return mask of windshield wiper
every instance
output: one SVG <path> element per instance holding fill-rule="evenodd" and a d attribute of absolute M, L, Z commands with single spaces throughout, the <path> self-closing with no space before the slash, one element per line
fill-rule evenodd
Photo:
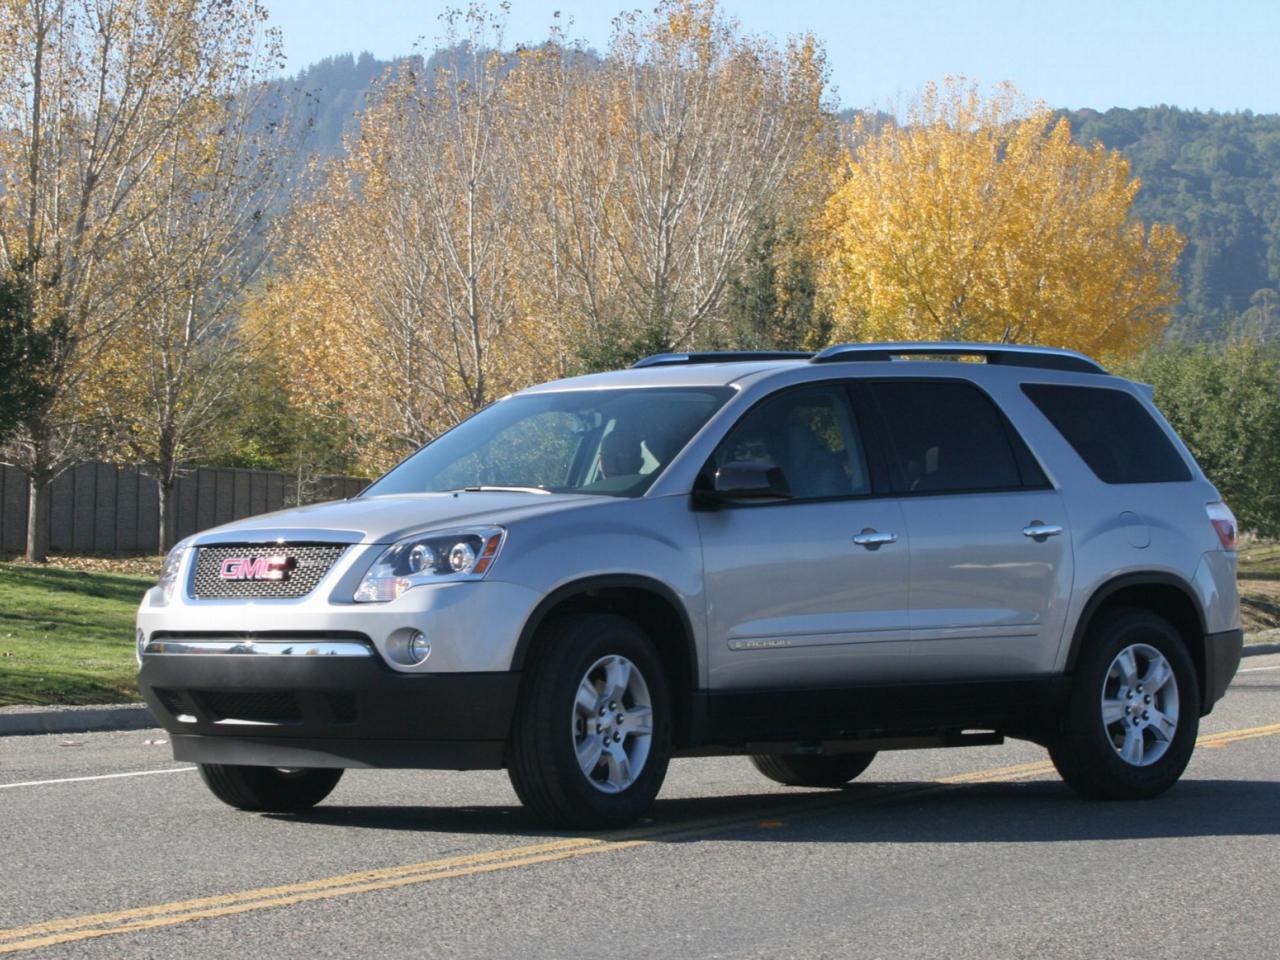
<path fill-rule="evenodd" d="M 551 491 L 540 487 L 520 486 L 485 485 L 462 487 L 463 492 L 522 492 L 543 495 L 550 495 Z"/>

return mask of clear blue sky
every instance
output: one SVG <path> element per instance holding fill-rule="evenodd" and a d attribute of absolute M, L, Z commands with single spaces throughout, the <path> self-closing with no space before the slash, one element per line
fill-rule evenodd
<path fill-rule="evenodd" d="M 1137 107 L 1164 103 L 1187 108 L 1280 113 L 1280 0 L 931 0 L 723 0 L 723 8 L 749 31 L 778 37 L 809 30 L 822 39 L 828 52 L 833 82 L 842 106 L 893 109 L 910 99 L 927 81 L 961 73 L 986 85 L 1011 79 L 1026 96 L 1063 108 Z M 265 0 L 274 24 L 283 29 L 290 73 L 327 55 L 368 50 L 383 60 L 408 53 L 420 37 L 429 48 L 442 33 L 438 15 L 448 4 L 423 0 Z M 616 0 L 511 0 L 506 45 L 544 40 L 554 10 L 573 20 L 573 33 L 601 51 L 608 47 L 612 18 L 621 10 L 654 5 Z"/>

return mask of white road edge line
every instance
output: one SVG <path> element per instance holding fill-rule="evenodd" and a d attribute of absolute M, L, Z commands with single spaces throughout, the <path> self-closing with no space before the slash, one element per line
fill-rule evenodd
<path fill-rule="evenodd" d="M 0 790 L 6 789 L 77 782 L 97 781 L 140 776 L 189 772 L 198 769 L 194 766 L 185 767 L 89 776 L 0 784 Z"/>
<path fill-rule="evenodd" d="M 1260 672 L 1265 671 L 1276 670 L 1280 669 L 1280 664 L 1270 666 L 1253 668 L 1242 669 L 1237 671 L 1239 673 Z"/>

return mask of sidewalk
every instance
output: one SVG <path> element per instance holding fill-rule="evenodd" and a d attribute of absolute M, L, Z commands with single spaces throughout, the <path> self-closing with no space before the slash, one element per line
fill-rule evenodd
<path fill-rule="evenodd" d="M 158 727 L 147 705 L 141 703 L 127 704 L 73 706 L 17 706 L 0 708 L 0 736 L 27 734 L 74 733 L 101 731 L 139 730 Z"/>
<path fill-rule="evenodd" d="M 73 706 L 24 706 L 0 707 L 0 736 L 31 734 L 58 734 L 151 729 L 158 726 L 148 707 L 142 703 L 128 704 Z M 1248 637 L 1244 651 L 1244 657 L 1280 653 L 1280 629 L 1259 632 Z"/>

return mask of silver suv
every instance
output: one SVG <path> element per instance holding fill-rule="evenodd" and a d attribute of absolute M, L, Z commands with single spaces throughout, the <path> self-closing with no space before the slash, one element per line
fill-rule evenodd
<path fill-rule="evenodd" d="M 243 810 L 300 810 L 324 799 L 347 767 L 506 768 L 520 798 L 540 819 L 570 828 L 620 825 L 643 815 L 659 790 L 671 756 L 748 754 L 763 775 L 786 784 L 839 788 L 866 769 L 878 750 L 996 743 L 1010 736 L 1045 744 L 1065 781 L 1089 798 L 1148 798 L 1170 788 L 1188 764 L 1201 718 L 1224 693 L 1241 657 L 1235 519 L 1140 385 L 1112 376 L 1088 357 L 1060 350 L 974 344 L 865 344 L 805 354 L 681 354 L 650 357 L 631 369 L 539 385 L 498 401 L 403 461 L 356 498 L 252 518 L 205 532 L 176 546 L 137 614 L 139 681 L 146 700 L 171 735 L 175 758 L 196 762 L 214 795 Z"/>

